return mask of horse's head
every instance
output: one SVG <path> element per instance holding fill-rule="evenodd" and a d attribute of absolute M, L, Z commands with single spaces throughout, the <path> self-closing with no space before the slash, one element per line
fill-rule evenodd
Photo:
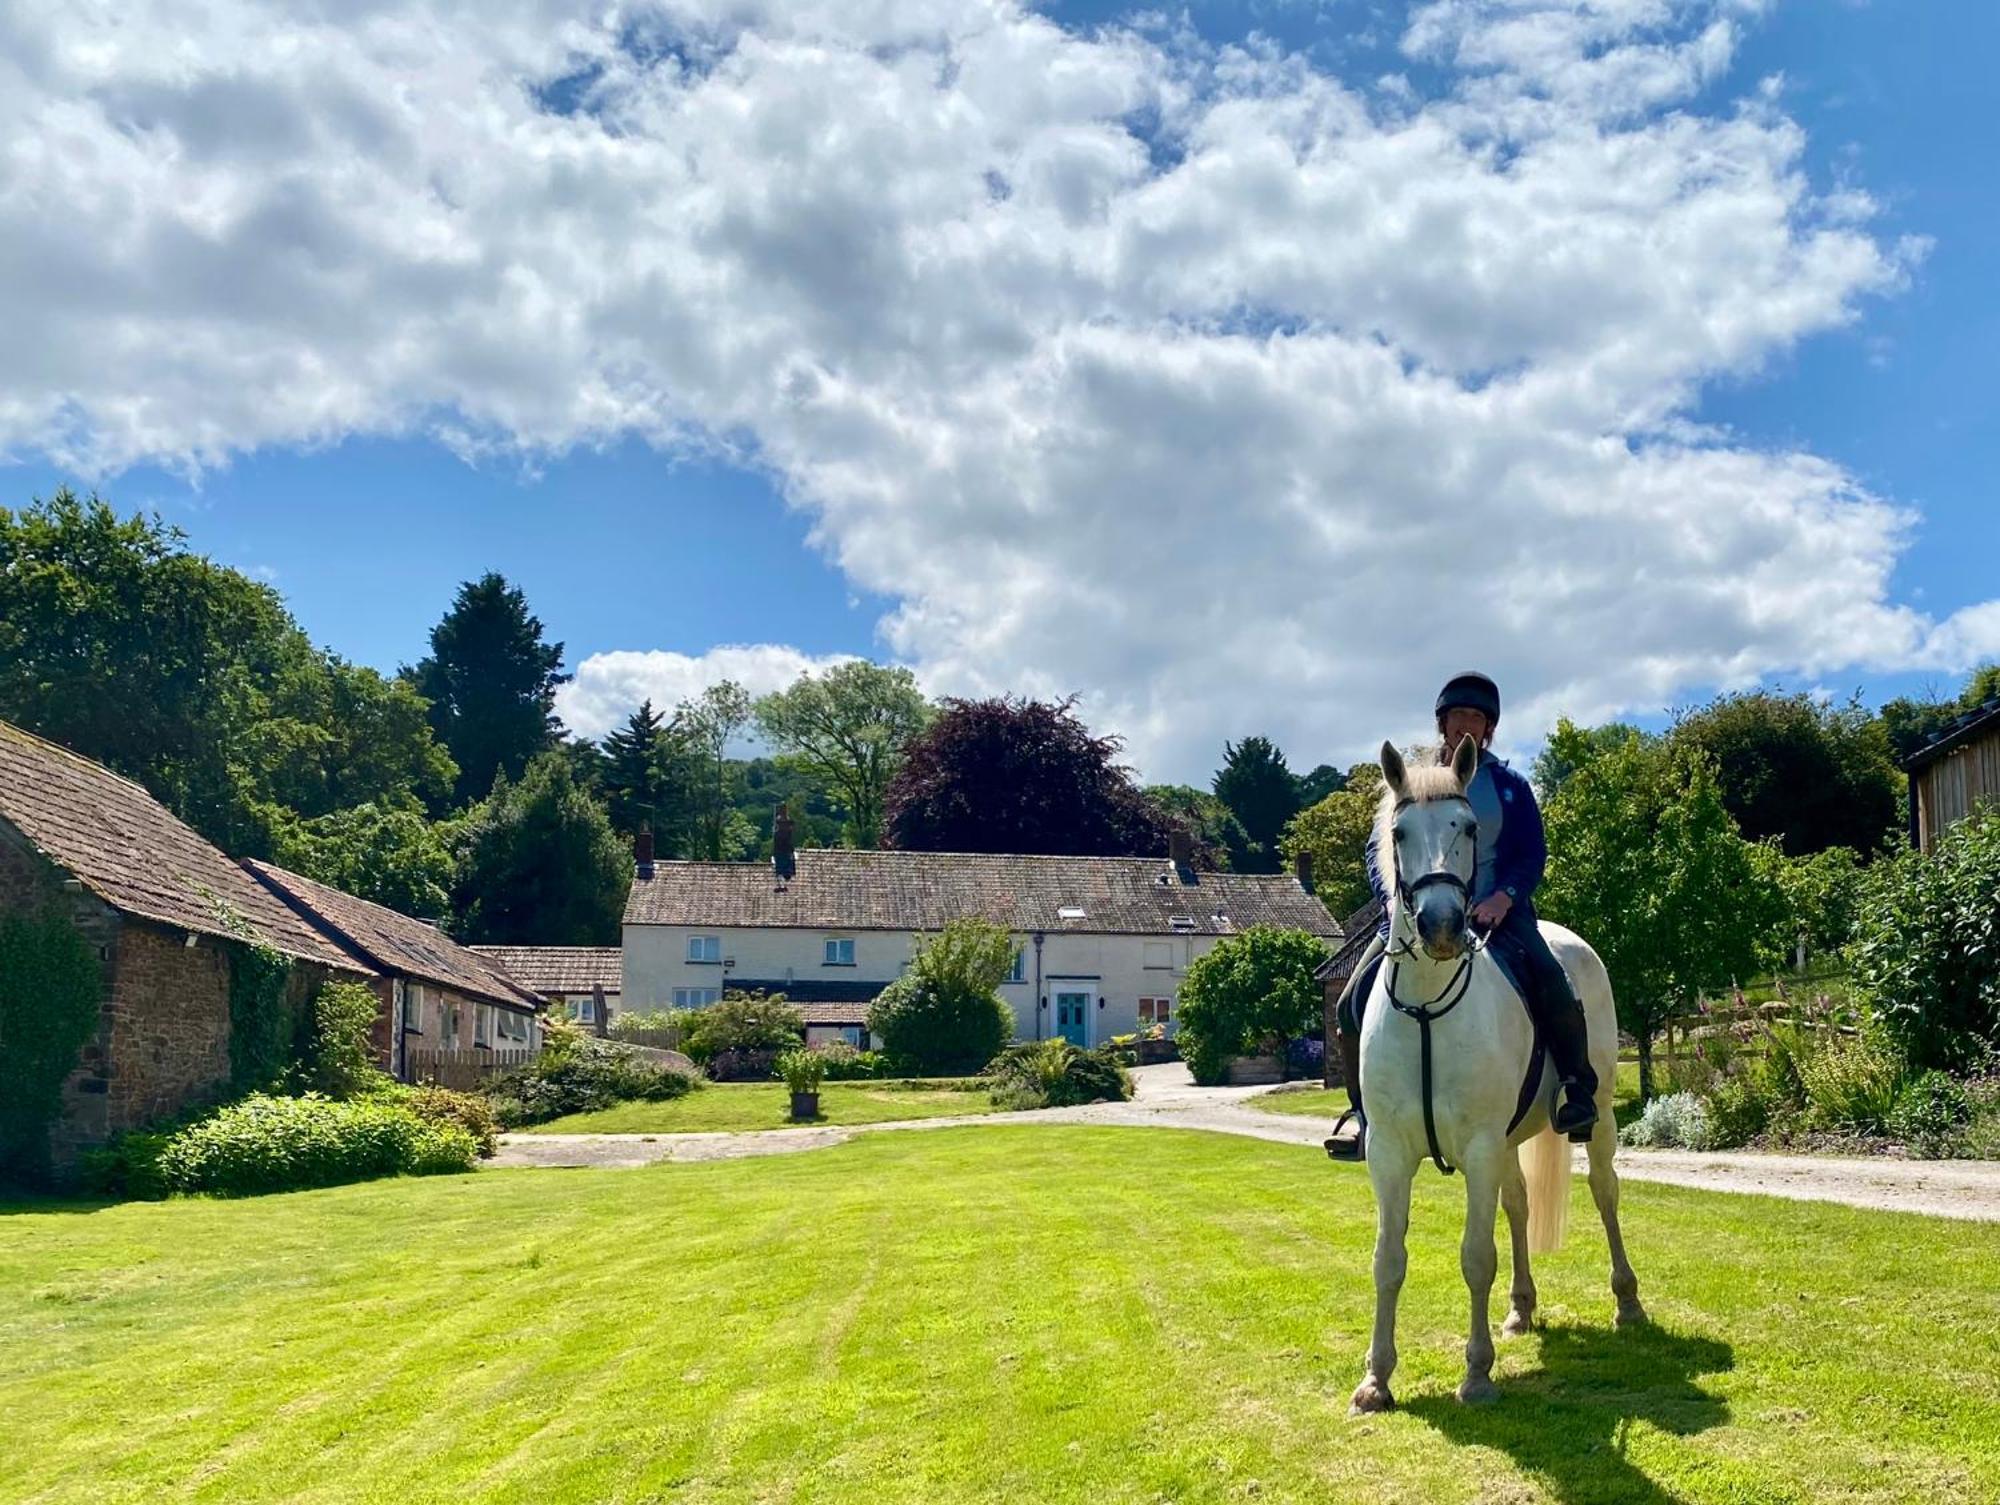
<path fill-rule="evenodd" d="M 1377 817 L 1378 856 L 1395 897 L 1426 953 L 1439 961 L 1459 957 L 1467 943 L 1470 884 L 1475 869 L 1476 821 L 1465 793 L 1478 767 L 1478 748 L 1470 737 L 1461 740 L 1449 765 L 1409 769 L 1393 745 L 1385 742 L 1380 755 L 1385 787 Z"/>

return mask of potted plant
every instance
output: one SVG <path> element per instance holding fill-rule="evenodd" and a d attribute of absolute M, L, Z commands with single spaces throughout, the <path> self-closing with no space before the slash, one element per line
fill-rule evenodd
<path fill-rule="evenodd" d="M 810 1121 L 819 1117 L 819 1088 L 824 1078 L 826 1063 L 820 1053 L 801 1048 L 788 1051 L 778 1058 L 776 1065 L 790 1092 L 790 1116 L 793 1121 Z"/>

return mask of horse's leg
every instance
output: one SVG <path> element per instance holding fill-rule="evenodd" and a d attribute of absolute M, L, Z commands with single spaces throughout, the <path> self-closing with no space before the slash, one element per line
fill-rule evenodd
<path fill-rule="evenodd" d="M 1350 1415 L 1384 1411 L 1395 1405 L 1389 1383 L 1397 1361 L 1395 1342 L 1396 1309 L 1407 1266 L 1406 1240 L 1415 1161 L 1392 1165 L 1387 1145 L 1371 1141 L 1368 1164 L 1379 1216 L 1373 1266 L 1376 1291 L 1375 1319 L 1364 1379 L 1352 1394 Z"/>
<path fill-rule="evenodd" d="M 1462 1168 L 1466 1185 L 1466 1218 L 1461 1247 L 1461 1267 L 1470 1298 L 1470 1317 L 1466 1356 L 1466 1374 L 1456 1394 L 1462 1402 L 1491 1400 L 1497 1393 L 1490 1376 L 1495 1351 L 1490 1326 L 1490 1295 L 1497 1268 L 1495 1225 L 1502 1176 L 1501 1157 L 1509 1153 L 1503 1139 L 1480 1141 L 1476 1153 L 1467 1155 Z"/>
<path fill-rule="evenodd" d="M 1510 1233 L 1512 1274 L 1509 1311 L 1501 1330 L 1504 1336 L 1516 1336 L 1529 1331 L 1538 1300 L 1529 1260 L 1527 1191 L 1517 1152 L 1508 1148 L 1502 1155 L 1500 1200 L 1506 1216 Z"/>
<path fill-rule="evenodd" d="M 1596 1125 L 1588 1145 L 1589 1185 L 1605 1228 L 1612 1266 L 1611 1287 L 1617 1302 L 1615 1323 L 1620 1326 L 1644 1322 L 1648 1319 L 1638 1297 L 1638 1283 L 1627 1256 L 1618 1219 L 1619 1184 L 1613 1163 L 1617 1140 L 1612 1116 L 1606 1111 Z"/>

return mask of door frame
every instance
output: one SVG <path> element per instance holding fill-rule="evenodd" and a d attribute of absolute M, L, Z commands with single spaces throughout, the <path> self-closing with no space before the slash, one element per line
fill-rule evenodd
<path fill-rule="evenodd" d="M 1064 995 L 1081 996 L 1084 1000 L 1082 1049 L 1092 1049 L 1093 1022 L 1098 998 L 1098 984 L 1094 981 L 1070 980 L 1053 980 L 1050 988 L 1052 1037 L 1065 1038 L 1060 1023 L 1060 998 Z"/>

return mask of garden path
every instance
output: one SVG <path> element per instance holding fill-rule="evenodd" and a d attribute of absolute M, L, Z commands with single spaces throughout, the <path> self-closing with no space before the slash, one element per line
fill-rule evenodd
<path fill-rule="evenodd" d="M 1328 1120 L 1264 1112 L 1244 1102 L 1271 1087 L 1197 1088 L 1180 1062 L 1135 1070 L 1137 1090 L 1133 1101 L 1029 1112 L 945 1117 L 844 1127 L 808 1127 L 751 1132 L 647 1135 L 503 1135 L 497 1167 L 632 1167 L 663 1161 L 687 1162 L 777 1154 L 823 1148 L 844 1142 L 856 1134 L 1006 1123 L 1075 1123 L 1204 1130 L 1317 1147 L 1328 1131 Z M 1617 1164 L 1625 1179 L 2000 1223 L 2000 1162 L 1919 1162 L 1878 1158 L 1778 1155 L 1755 1153 L 1622 1150 Z"/>

